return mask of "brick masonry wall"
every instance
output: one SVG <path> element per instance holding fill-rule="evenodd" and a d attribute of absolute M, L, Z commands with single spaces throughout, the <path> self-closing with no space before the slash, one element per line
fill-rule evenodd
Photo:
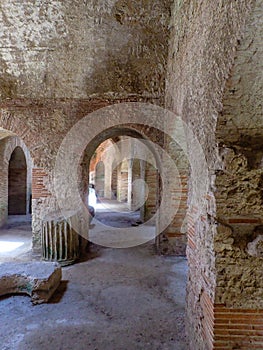
<path fill-rule="evenodd" d="M 166 106 L 183 118 L 193 130 L 201 145 L 206 159 L 209 172 L 209 184 L 207 198 L 198 196 L 197 181 L 199 165 L 194 157 L 193 141 L 188 138 L 188 156 L 191 166 L 191 176 L 189 182 L 189 196 L 188 200 L 190 220 L 187 253 L 189 264 L 189 282 L 187 290 L 187 328 L 190 335 L 190 349 L 214 349 L 217 340 L 213 322 L 217 323 L 218 315 L 211 306 L 221 304 L 226 308 L 235 310 L 257 309 L 261 310 L 262 292 L 261 284 L 262 278 L 262 260 L 259 256 L 249 257 L 247 251 L 248 245 L 262 232 L 261 215 L 256 208 L 262 207 L 260 189 L 261 180 L 259 170 L 254 168 L 263 159 L 260 152 L 262 136 L 262 113 L 260 103 L 262 99 L 262 84 L 259 72 L 262 67 L 262 54 L 260 37 L 262 2 L 258 1 L 219 2 L 187 0 L 175 3 L 172 22 L 174 29 L 172 33 L 168 66 Z M 239 349 L 252 349 L 254 345 L 248 344 L 243 336 L 247 333 L 243 332 L 235 346 L 235 336 L 230 334 L 224 348 Z M 204 312 L 205 306 L 202 295 L 210 296 L 210 312 Z M 240 146 L 244 147 L 244 143 L 258 145 L 258 149 L 240 151 Z M 251 155 L 249 160 L 244 159 L 244 152 L 246 156 Z M 257 338 L 257 346 L 262 342 Z M 219 126 L 216 134 L 217 121 Z"/>
<path fill-rule="evenodd" d="M 27 185 L 26 186 L 26 192 L 22 195 L 25 197 L 23 202 L 26 204 L 25 208 L 20 208 L 24 212 L 29 213 L 30 200 L 31 190 L 31 177 L 32 161 L 28 150 L 25 145 L 20 138 L 16 137 L 12 133 L 0 130 L 0 135 L 0 185 L 0 227 L 6 223 L 8 215 L 8 198 L 9 194 L 8 191 L 9 163 L 14 150 L 18 147 L 23 151 L 26 161 L 27 170 L 22 172 L 24 173 L 23 186 Z M 22 169 L 18 169 L 19 172 Z M 17 181 L 17 179 L 14 180 Z"/>
<path fill-rule="evenodd" d="M 214 328 L 214 350 L 227 350 L 238 349 L 242 350 L 263 349 L 263 310 L 237 309 L 228 308 L 220 304 L 216 304 L 214 308 L 214 315 L 215 319 Z"/>
<path fill-rule="evenodd" d="M 208 252 L 204 255 L 200 255 L 200 251 L 202 248 L 202 242 L 199 237 L 209 228 L 208 218 L 201 215 L 200 217 L 198 208 L 193 206 L 188 209 L 188 216 L 187 220 L 188 224 L 188 230 L 187 255 L 188 263 L 191 269 L 187 287 L 187 305 L 186 309 L 187 313 L 187 319 L 191 319 L 192 333 L 188 333 L 190 340 L 190 348 L 193 349 L 212 350 L 214 337 L 213 327 L 214 317 L 214 294 L 215 276 L 210 266 L 214 266 L 214 257 L 212 253 Z M 210 204 L 214 201 L 212 196 L 207 199 Z M 193 333 L 198 334 L 198 337 L 192 337 Z M 211 265 L 206 265 L 208 260 Z M 207 249 L 209 243 L 207 243 Z"/>
<path fill-rule="evenodd" d="M 47 171 L 45 169 L 41 168 L 34 168 L 32 171 L 32 199 L 36 199 L 45 198 L 51 196 L 50 190 L 47 187 L 48 175 L 49 175 Z"/>
<path fill-rule="evenodd" d="M 81 118 L 97 109 L 116 103 L 131 101 L 135 101 L 138 99 L 133 97 L 125 100 L 104 100 L 100 99 L 80 100 L 48 100 L 44 101 L 38 100 L 7 100 L 0 102 L 0 126 L 6 130 L 9 130 L 24 141 L 32 158 L 36 170 L 34 174 L 35 178 L 33 191 L 32 210 L 33 248 L 39 251 L 41 226 L 41 219 L 48 213 L 58 210 L 58 208 L 52 188 L 52 173 L 56 158 L 56 154 L 60 144 L 63 139 L 72 126 Z M 7 186 L 2 181 L 0 188 L 0 193 L 3 193 L 3 204 L 1 204 L 1 218 L 0 222 L 5 223 L 7 216 L 7 197 Z M 30 189 L 31 179 L 27 185 Z M 10 132 L 2 131 L 8 134 Z"/>
<path fill-rule="evenodd" d="M 215 304 L 206 293 L 202 293 L 200 301 L 202 312 L 202 327 L 201 327 L 203 339 L 203 348 L 207 350 L 229 350 L 238 349 L 243 350 L 262 349 L 263 321 L 263 310 L 227 308 L 224 304 Z"/>
<path fill-rule="evenodd" d="M 146 221 L 150 219 L 156 212 L 157 208 L 158 208 L 157 197 L 158 177 L 158 172 L 154 166 L 148 163 L 146 163 L 145 174 L 145 181 L 148 187 L 148 196 L 145 202 L 144 216 L 144 220 Z"/>
<path fill-rule="evenodd" d="M 32 240 L 33 252 L 36 257 L 39 257 L 41 250 L 41 240 L 42 220 L 45 216 L 54 212 L 57 212 L 59 209 L 56 199 L 53 192 L 52 183 L 52 173 L 46 169 L 42 168 L 33 168 L 32 171 L 32 227 L 33 235 Z"/>
<path fill-rule="evenodd" d="M 184 255 L 186 254 L 187 238 L 187 212 L 188 204 L 187 206 L 188 194 L 188 174 L 183 175 L 183 173 L 180 174 L 174 183 L 174 187 L 171 191 L 171 205 L 174 206 L 174 211 L 175 215 L 172 221 L 168 227 L 161 236 L 160 240 L 162 243 L 160 248 L 162 253 L 167 254 Z M 179 187 L 176 186 L 180 183 Z"/>
<path fill-rule="evenodd" d="M 25 167 L 17 169 L 9 169 L 8 184 L 8 215 L 25 215 L 27 212 L 27 173 L 26 162 Z"/>
<path fill-rule="evenodd" d="M 262 37 L 263 33 L 262 18 L 263 14 L 262 1 L 255 1 L 253 8 L 248 19 L 241 39 L 238 44 L 233 66 L 224 91 L 222 112 L 219 117 L 216 134 L 220 143 L 220 158 L 223 166 L 216 179 L 217 191 L 216 195 L 218 220 L 220 224 L 219 236 L 216 240 L 218 279 L 218 285 L 216 297 L 216 303 L 224 303 L 245 309 L 249 307 L 263 309 L 263 279 L 262 260 L 263 256 L 260 246 L 263 242 L 259 239 L 263 233 L 263 217 L 262 213 L 263 203 L 263 124 L 262 111 L 263 89 L 263 75 L 258 73 L 263 71 L 263 62 L 262 58 L 263 48 Z M 255 249 L 252 253 L 248 247 L 255 245 Z M 225 245 L 220 247 L 219 241 L 223 241 Z M 234 294 L 236 300 L 230 301 Z"/>
<path fill-rule="evenodd" d="M 112 194 L 112 199 L 116 199 L 117 197 L 117 168 L 113 167 L 115 168 L 112 171 L 112 180 L 111 184 Z"/>
<path fill-rule="evenodd" d="M 127 202 L 128 198 L 128 163 L 129 162 L 125 161 L 121 163 L 118 168 L 118 180 L 117 193 L 117 197 L 118 201 L 123 202 Z"/>
<path fill-rule="evenodd" d="M 49 174 L 49 180 L 54 166 L 56 152 L 65 135 L 76 122 L 88 113 L 111 104 L 129 101 L 149 102 L 163 105 L 168 48 L 169 28 L 171 0 L 134 2 L 123 0 L 118 1 L 83 3 L 55 0 L 50 1 L 48 9 L 41 4 L 37 7 L 31 0 L 23 4 L 5 1 L 1 4 L 3 13 L 3 32 L 8 34 L 3 36 L 3 44 L 0 48 L 1 57 L 0 66 L 2 73 L 0 79 L 0 126 L 12 131 L 21 137 L 28 147 L 37 169 L 45 169 Z M 33 228 L 35 238 L 41 233 L 39 218 L 55 208 L 55 198 L 47 196 L 45 189 L 42 197 L 38 187 L 34 191 L 33 208 L 38 212 L 33 214 Z M 141 125 L 140 130 L 151 139 L 158 142 L 164 137 Z M 44 204 L 52 206 L 45 209 Z"/>
<path fill-rule="evenodd" d="M 136 186 L 136 181 L 142 179 L 142 175 L 141 171 L 140 160 L 136 159 L 135 158 L 132 162 L 132 176 L 131 199 L 131 210 L 136 210 L 138 209 L 138 205 L 137 204 L 142 202 L 142 197 L 144 200 L 143 193 L 141 187 Z"/>

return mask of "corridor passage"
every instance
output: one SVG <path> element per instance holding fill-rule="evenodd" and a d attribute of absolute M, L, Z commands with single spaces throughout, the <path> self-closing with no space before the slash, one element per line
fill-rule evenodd
<path fill-rule="evenodd" d="M 63 268 L 63 281 L 49 304 L 32 306 L 28 296 L 12 296 L 0 299 L 1 329 L 0 327 L 0 350 L 48 350 L 52 349 L 69 350 L 188 350 L 184 332 L 186 278 L 187 270 L 185 257 L 170 257 L 156 256 L 152 243 L 133 248 L 123 249 L 100 248 L 93 245 L 85 260 L 77 264 Z"/>
<path fill-rule="evenodd" d="M 124 248 L 136 246 L 147 242 L 154 241 L 156 233 L 155 221 L 143 223 L 140 219 L 140 211 L 133 211 L 129 210 L 127 203 L 123 203 L 113 200 L 102 199 L 102 200 L 98 202 L 95 208 L 96 212 L 95 216 L 90 225 L 89 236 L 90 241 L 99 245 L 114 248 Z"/>

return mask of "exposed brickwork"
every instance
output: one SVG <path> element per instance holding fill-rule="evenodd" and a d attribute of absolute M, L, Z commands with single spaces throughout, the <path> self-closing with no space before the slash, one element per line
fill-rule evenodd
<path fill-rule="evenodd" d="M 146 221 L 150 219 L 156 212 L 158 206 L 157 199 L 157 190 L 159 181 L 158 180 L 158 173 L 156 169 L 152 164 L 146 163 L 145 176 L 145 180 L 148 187 L 148 195 L 147 199 L 145 203 L 145 211 L 144 220 Z"/>
<path fill-rule="evenodd" d="M 9 215 L 25 215 L 27 212 L 27 198 L 26 175 L 26 167 L 25 169 L 13 170 L 9 173 L 9 178 L 8 205 L 8 211 Z"/>
<path fill-rule="evenodd" d="M 213 312 L 214 296 L 213 287 L 215 284 L 214 277 L 204 263 L 208 257 L 204 255 L 200 255 L 200 239 L 199 234 L 207 228 L 207 218 L 205 221 L 200 214 L 198 208 L 194 206 L 188 209 L 188 234 L 187 255 L 188 263 L 191 268 L 189 276 L 190 280 L 187 289 L 188 298 L 187 299 L 187 316 L 192 318 L 192 332 L 198 334 L 198 343 L 196 340 L 192 341 L 191 349 L 213 350 L 213 318 L 214 320 Z M 213 262 L 212 256 L 210 257 L 211 265 Z M 211 200 L 210 195 L 208 200 Z"/>
<path fill-rule="evenodd" d="M 221 2 L 187 0 L 178 2 L 174 6 L 172 21 L 174 28 L 172 32 L 168 69 L 166 106 L 183 118 L 199 140 L 206 158 L 209 175 L 209 198 L 203 198 L 199 193 L 197 183 L 200 167 L 195 156 L 193 139 L 188 138 L 189 159 L 191 166 L 188 203 L 190 216 L 187 253 L 189 264 L 189 284 L 187 292 L 187 323 L 191 349 L 206 349 L 207 345 L 203 340 L 204 333 L 209 335 L 209 324 L 203 318 L 202 296 L 204 292 L 217 304 L 221 303 L 232 309 L 262 308 L 262 262 L 259 257 L 250 257 L 247 252 L 247 245 L 261 233 L 262 201 L 262 177 L 259 165 L 262 158 L 262 103 L 262 77 L 259 73 L 262 69 L 262 24 L 262 1 L 248 0 Z M 194 207 L 200 212 L 197 217 L 192 211 Z M 208 342 L 211 348 L 211 336 Z M 218 121 L 218 130 L 215 134 Z M 247 149 L 241 150 L 241 146 Z"/>
<path fill-rule="evenodd" d="M 120 130 L 135 132 L 165 148 L 176 162 L 183 182 L 182 200 L 176 218 L 163 237 L 180 250 L 185 249 L 184 215 L 188 206 L 188 241 L 189 283 L 187 289 L 187 324 L 191 350 L 238 349 L 262 348 L 263 279 L 261 250 L 262 220 L 263 177 L 262 172 L 263 147 L 262 100 L 262 0 L 221 1 L 201 0 L 175 1 L 170 22 L 170 0 L 141 1 L 139 7 L 136 0 L 81 2 L 51 0 L 49 8 L 38 8 L 32 0 L 23 3 L 6 1 L 1 4 L 3 35 L 0 50 L 0 126 L 17 134 L 29 149 L 36 168 L 33 173 L 33 246 L 40 247 L 40 221 L 46 213 L 58 208 L 51 181 L 57 152 L 62 140 L 74 124 L 89 113 L 109 105 L 128 101 L 151 102 L 165 106 L 182 117 L 195 134 L 202 148 L 208 171 L 208 193 L 203 196 L 199 190 L 201 168 L 194 151 L 194 138 L 185 133 L 188 153 L 183 155 L 181 150 L 161 133 L 145 125 L 120 125 L 104 134 L 96 135 L 87 152 L 94 152 L 97 146 L 107 138 L 122 134 Z M 0 225 L 7 218 L 7 168 L 14 145 L 5 146 L 0 140 Z M 156 211 L 156 176 L 149 174 L 148 178 L 151 186 L 148 210 Z M 174 204 L 178 199 L 179 189 L 175 186 L 172 192 Z M 175 131 L 177 124 L 173 121 L 166 130 Z M 37 15 L 33 16 L 29 8 L 34 5 Z M 254 242 L 255 247 L 252 253 L 247 249 Z"/>
<path fill-rule="evenodd" d="M 205 292 L 201 296 L 200 302 L 202 313 L 202 337 L 204 346 L 203 348 L 207 350 L 229 350 L 238 349 L 242 350 L 263 349 L 263 310 L 243 309 L 226 308 L 225 305 L 219 304 L 215 304 Z"/>
<path fill-rule="evenodd" d="M 263 310 L 243 309 L 233 309 L 227 308 L 223 305 L 215 305 L 214 312 L 215 321 L 214 326 L 214 350 L 227 350 L 238 349 L 242 350 L 263 349 Z"/>
<path fill-rule="evenodd" d="M 172 190 L 171 195 L 172 204 L 175 208 L 175 215 L 173 221 L 165 232 L 165 236 L 169 238 L 169 252 L 178 255 L 185 255 L 186 251 L 187 237 L 186 238 L 187 226 L 187 212 L 188 204 L 187 206 L 188 194 L 188 176 L 183 174 L 179 177 L 179 181 L 177 180 L 175 181 L 176 185 L 179 182 L 181 186 Z"/>
<path fill-rule="evenodd" d="M 32 199 L 36 199 L 45 198 L 51 196 L 51 194 L 46 185 L 47 177 L 48 179 L 48 173 L 44 170 L 46 169 L 38 168 L 34 168 L 32 171 Z"/>
<path fill-rule="evenodd" d="M 25 145 L 21 139 L 13 135 L 12 133 L 0 130 L 0 165 L 1 163 L 0 172 L 0 227 L 6 223 L 8 215 L 8 198 L 9 194 L 8 187 L 10 191 L 14 187 L 8 186 L 9 168 L 10 160 L 14 151 L 19 147 L 25 158 L 27 169 L 22 170 L 23 179 L 19 177 L 23 184 L 23 188 L 26 184 L 26 192 L 22 191 L 23 202 L 22 206 L 19 211 L 20 213 L 29 212 L 30 199 L 31 187 L 31 172 L 32 162 L 28 151 Z M 21 183 L 17 183 L 17 179 L 13 179 L 18 185 L 17 189 L 16 194 L 13 198 L 16 203 L 17 200 L 17 195 L 21 188 Z M 21 169 L 15 170 L 21 172 Z M 26 205 L 26 208 L 23 206 Z"/>
<path fill-rule="evenodd" d="M 229 218 L 227 221 L 231 224 L 260 224 L 262 222 L 261 218 Z"/>
<path fill-rule="evenodd" d="M 202 320 L 202 332 L 203 340 L 207 350 L 214 350 L 214 345 L 213 347 L 214 339 L 214 306 L 212 301 L 208 295 L 204 292 L 201 296 L 200 301 L 200 303 L 202 310 L 203 315 Z"/>

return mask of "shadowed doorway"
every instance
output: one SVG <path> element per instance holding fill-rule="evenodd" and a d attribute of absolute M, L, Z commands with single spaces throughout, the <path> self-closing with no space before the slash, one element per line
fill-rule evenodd
<path fill-rule="evenodd" d="M 11 156 L 9 164 L 8 181 L 8 215 L 26 215 L 27 211 L 27 168 L 26 159 L 23 151 L 21 147 L 16 147 Z"/>

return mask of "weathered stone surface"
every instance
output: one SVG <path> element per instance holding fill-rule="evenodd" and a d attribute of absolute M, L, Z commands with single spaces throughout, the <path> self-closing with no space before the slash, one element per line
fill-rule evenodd
<path fill-rule="evenodd" d="M 219 124 L 217 130 L 218 138 L 228 145 L 234 145 L 251 151 L 251 158 L 256 158 L 259 151 L 262 160 L 263 150 L 263 128 L 262 107 L 263 91 L 262 87 L 263 83 L 263 63 L 262 59 L 263 49 L 262 38 L 263 34 L 262 15 L 262 0 L 254 0 L 252 4 L 253 6 L 253 12 L 247 22 L 242 35 L 242 39 L 238 41 L 237 50 L 235 56 L 234 65 L 231 70 L 230 75 L 225 87 L 222 113 L 219 119 Z"/>
<path fill-rule="evenodd" d="M 61 280 L 61 268 L 58 263 L 36 262 L 31 262 L 29 263 L 6 263 L 0 264 L 0 296 L 11 294 L 28 294 L 31 298 L 33 304 L 47 303 L 59 285 Z"/>
<path fill-rule="evenodd" d="M 262 302 L 263 288 L 261 282 L 263 278 L 263 273 L 262 264 L 263 260 L 260 254 L 260 247 L 256 248 L 262 242 L 259 235 L 257 240 L 250 241 L 250 237 L 247 232 L 238 232 L 230 226 L 219 224 L 215 239 L 215 246 L 217 273 L 217 277 L 216 282 L 217 286 L 215 300 L 217 304 L 224 304 L 228 307 L 241 308 L 263 308 L 263 300 Z"/>
<path fill-rule="evenodd" d="M 90 1 L 83 1 L 55 0 L 37 4 L 32 0 L 22 2 L 3 0 L 1 4 L 0 12 L 1 34 L 0 59 L 1 79 L 0 98 L 11 98 L 24 96 L 34 98 L 86 98 L 92 95 L 125 96 L 129 94 L 158 96 L 163 93 L 164 87 L 168 47 L 168 30 L 171 0 L 142 0 L 138 0 L 131 2 L 127 0 L 109 1 L 94 0 Z"/>
<path fill-rule="evenodd" d="M 262 55 L 263 50 L 262 39 L 262 4 L 261 0 L 255 0 L 252 4 L 251 11 L 237 45 L 233 65 L 224 89 L 221 112 L 218 118 L 216 133 L 219 144 L 219 155 L 222 168 L 218 171 L 215 183 L 216 187 L 217 214 L 218 220 L 229 227 L 232 232 L 231 236 L 233 240 L 230 249 L 218 252 L 217 257 L 217 265 L 218 273 L 217 282 L 219 286 L 216 293 L 216 302 L 243 308 L 263 308 L 262 296 L 263 292 L 262 259 L 260 252 L 260 239 L 257 241 L 263 221 L 262 213 L 263 203 L 263 169 L 262 165 L 263 147 L 263 120 L 262 116 L 263 82 L 262 70 L 263 66 Z M 222 233 L 219 229 L 218 235 L 215 239 L 218 247 Z"/>
<path fill-rule="evenodd" d="M 67 214 L 69 214 L 68 218 L 65 218 L 60 212 L 56 212 L 46 216 L 42 223 L 42 256 L 44 260 L 49 261 L 55 261 L 64 266 L 74 263 L 79 256 L 79 236 L 70 225 L 70 217 L 73 217 L 76 213 L 72 212 Z"/>
<path fill-rule="evenodd" d="M 263 233 L 260 235 L 255 239 L 247 245 L 247 250 L 248 254 L 252 256 L 259 257 L 263 258 Z"/>
<path fill-rule="evenodd" d="M 208 329 L 213 329 L 213 303 L 224 303 L 232 307 L 241 308 L 262 309 L 262 258 L 249 256 L 246 250 L 256 225 L 261 225 L 262 219 L 262 60 L 262 0 L 218 1 L 195 1 L 187 0 L 175 2 L 172 18 L 172 32 L 168 65 L 166 105 L 186 120 L 201 144 L 206 158 L 209 171 L 209 192 L 206 197 L 208 207 L 204 207 L 200 217 L 196 218 L 195 214 L 202 204 L 202 197 L 195 195 L 195 181 L 201 166 L 194 158 L 193 141 L 188 138 L 189 157 L 192 166 L 189 190 L 189 233 L 188 258 L 190 271 L 187 297 L 188 331 L 192 334 L 190 348 L 195 349 L 214 348 L 215 344 L 213 336 Z M 236 340 L 232 344 L 242 348 L 242 339 Z M 218 226 L 218 222 L 222 222 L 223 227 Z"/>

